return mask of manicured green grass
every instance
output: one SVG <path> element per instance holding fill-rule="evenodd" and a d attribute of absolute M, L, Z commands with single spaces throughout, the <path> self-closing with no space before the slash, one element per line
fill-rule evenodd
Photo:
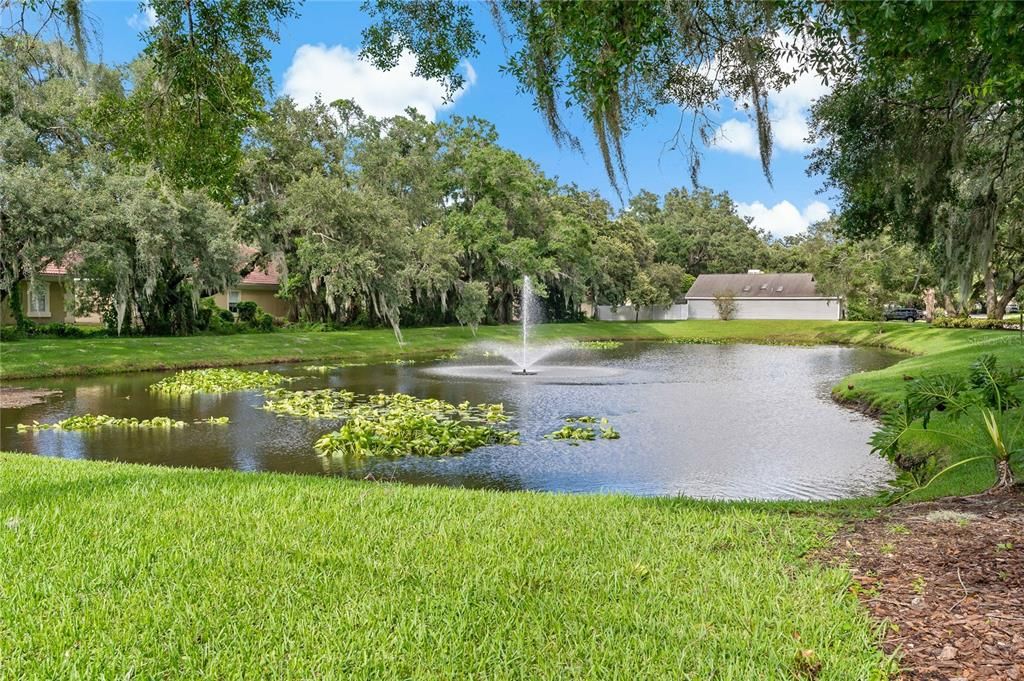
<path fill-rule="evenodd" d="M 406 346 L 399 346 L 390 330 L 382 329 L 328 332 L 252 334 L 247 335 L 139 338 L 34 339 L 3 343 L 0 352 L 0 379 L 63 375 L 110 373 L 127 371 L 270 363 L 281 361 L 368 361 L 453 351 L 475 340 L 516 340 L 520 331 L 516 326 L 481 327 L 476 339 L 463 327 L 412 328 L 405 331 Z M 885 346 L 916 353 L 962 352 L 967 355 L 983 346 L 1008 353 L 1021 349 L 1010 342 L 1017 338 L 1011 333 L 962 329 L 932 329 L 922 324 L 849 322 L 789 321 L 693 321 L 681 322 L 650 322 L 632 323 L 598 322 L 540 325 L 534 332 L 538 339 L 594 340 L 607 339 L 678 340 L 802 344 L 838 343 Z"/>
<path fill-rule="evenodd" d="M 890 664 L 876 647 L 877 634 L 851 594 L 846 572 L 822 567 L 803 556 L 826 540 L 836 521 L 810 505 L 713 504 L 679 500 L 489 492 L 353 482 L 327 478 L 172 469 L 0 454 L 0 677 L 14 679 L 103 678 L 220 679 L 287 678 L 751 679 L 802 678 L 798 655 L 807 649 L 821 665 L 818 679 L 882 678 Z"/>

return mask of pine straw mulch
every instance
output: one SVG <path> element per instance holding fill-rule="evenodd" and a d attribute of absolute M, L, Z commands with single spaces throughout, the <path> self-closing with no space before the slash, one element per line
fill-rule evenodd
<path fill-rule="evenodd" d="M 886 652 L 898 654 L 903 680 L 1024 680 L 1024 493 L 1016 492 L 894 507 L 869 520 L 856 521 L 841 531 L 823 559 L 848 565 L 854 580 L 854 591 L 876 619 L 888 622 L 883 645 Z"/>

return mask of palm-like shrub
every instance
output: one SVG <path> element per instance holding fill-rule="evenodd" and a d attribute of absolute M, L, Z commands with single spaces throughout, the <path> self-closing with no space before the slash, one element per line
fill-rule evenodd
<path fill-rule="evenodd" d="M 873 435 L 870 442 L 874 451 L 888 458 L 904 468 L 913 468 L 921 463 L 907 447 L 907 436 L 915 432 L 927 431 L 952 440 L 965 440 L 960 434 L 929 428 L 933 413 L 943 413 L 955 422 L 963 418 L 978 420 L 988 438 L 986 456 L 994 459 L 997 469 L 997 480 L 992 491 L 1004 489 L 1013 484 L 1013 477 L 1009 462 L 1014 451 L 1012 443 L 1024 420 L 1024 412 L 1011 433 L 1004 432 L 1001 415 L 1011 409 L 1021 405 L 1021 399 L 1017 392 L 1021 386 L 1022 371 L 999 369 L 995 355 L 985 354 L 972 364 L 967 375 L 942 374 L 919 378 L 909 384 L 900 409 L 891 411 L 882 417 L 882 425 Z M 940 472 L 933 480 L 951 469 L 982 457 L 973 457 L 958 462 Z"/>

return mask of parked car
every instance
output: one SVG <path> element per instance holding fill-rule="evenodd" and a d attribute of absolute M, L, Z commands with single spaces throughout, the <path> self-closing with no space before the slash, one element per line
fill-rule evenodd
<path fill-rule="evenodd" d="M 1019 304 L 1015 301 L 1010 301 L 1007 305 L 1006 310 L 1005 310 L 1007 314 L 1020 314 L 1020 308 Z"/>
<path fill-rule="evenodd" d="M 904 320 L 909 322 L 913 322 L 919 319 L 923 319 L 925 314 L 921 311 L 910 307 L 896 307 L 884 311 L 884 320 L 889 321 Z"/>

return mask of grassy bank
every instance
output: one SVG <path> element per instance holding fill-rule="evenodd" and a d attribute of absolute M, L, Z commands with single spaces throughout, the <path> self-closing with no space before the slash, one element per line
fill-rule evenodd
<path fill-rule="evenodd" d="M 879 678 L 888 667 L 866 615 L 845 591 L 848 576 L 801 558 L 834 530 L 834 519 L 806 512 L 808 505 L 709 504 L 677 500 L 487 492 L 361 483 L 314 477 L 168 469 L 0 454 L 0 677 L 7 678 L 560 678 L 792 678 L 820 663 L 819 679 Z"/>
<path fill-rule="evenodd" d="M 481 327 L 476 340 L 465 327 L 415 328 L 404 331 L 406 345 L 399 346 L 390 330 L 381 329 L 328 332 L 258 334 L 227 336 L 136 338 L 35 339 L 3 343 L 0 352 L 0 379 L 109 373 L 129 371 L 237 365 L 295 361 L 368 361 L 452 351 L 474 341 L 514 341 L 520 330 L 514 326 Z M 1008 355 L 1022 346 L 1011 343 L 1017 337 L 1010 333 L 961 329 L 933 329 L 921 324 L 848 322 L 783 321 L 696 321 L 672 322 L 548 324 L 537 327 L 535 334 L 539 340 L 591 339 L 623 339 L 806 344 L 835 343 L 884 346 L 926 355 L 947 353 L 951 362 L 961 355 L 968 356 L 982 346 Z M 870 385 L 879 395 L 863 393 L 858 396 L 882 401 L 891 396 L 883 379 Z"/>

